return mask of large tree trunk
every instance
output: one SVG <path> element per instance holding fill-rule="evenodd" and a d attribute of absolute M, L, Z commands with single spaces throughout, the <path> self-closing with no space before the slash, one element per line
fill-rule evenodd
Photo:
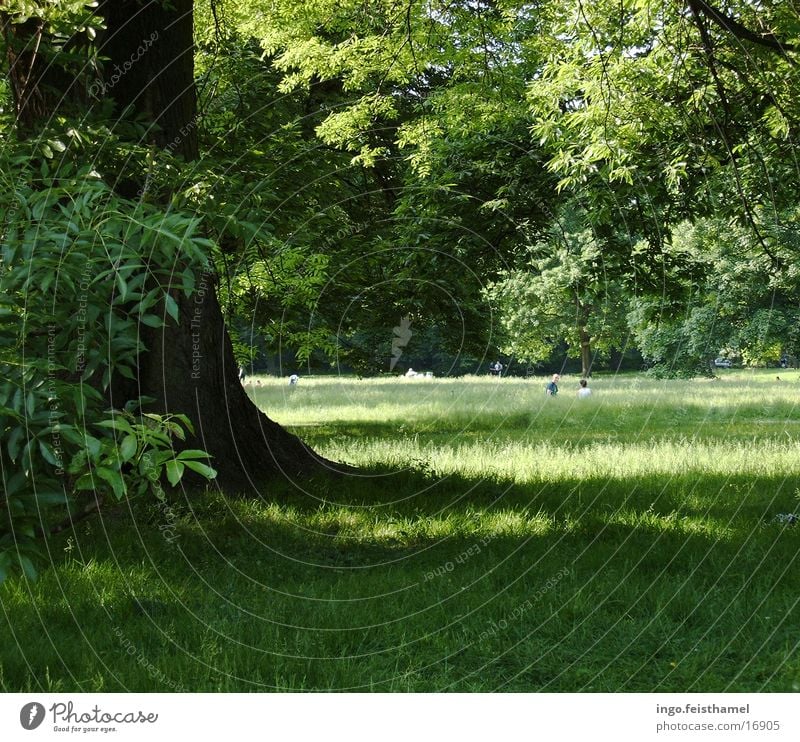
<path fill-rule="evenodd" d="M 13 18 L 3 8 L 4 4 L 0 0 L 0 32 L 4 40 L 9 86 L 19 134 L 25 136 L 48 122 L 56 109 L 69 109 L 70 104 L 86 105 L 85 92 L 81 87 L 74 62 L 63 66 L 54 62 L 54 51 L 47 34 L 46 23 L 39 18 L 30 18 L 22 23 L 15 23 Z M 78 35 L 62 43 L 63 52 L 73 52 L 86 46 L 86 38 Z"/>
<path fill-rule="evenodd" d="M 157 410 L 186 413 L 195 425 L 196 441 L 189 441 L 189 447 L 200 447 L 212 454 L 220 485 L 233 494 L 256 493 L 261 482 L 276 475 L 291 478 L 310 473 L 326 462 L 319 458 L 299 440 L 266 416 L 251 401 L 238 378 L 238 369 L 216 294 L 213 274 L 203 274 L 199 279 L 195 293 L 190 297 L 174 295 L 179 306 L 180 324 L 170 323 L 160 330 L 149 330 L 148 351 L 142 358 L 138 380 L 139 392 L 156 398 Z"/>
<path fill-rule="evenodd" d="M 139 378 L 132 384 L 123 379 L 111 383 L 112 404 L 119 407 L 130 398 L 153 397 L 156 410 L 187 414 L 195 424 L 196 436 L 186 441 L 189 447 L 206 449 L 212 456 L 219 484 L 231 493 L 247 494 L 257 490 L 258 484 L 275 475 L 293 477 L 318 470 L 328 463 L 257 409 L 240 384 L 231 344 L 217 297 L 213 274 L 197 276 L 197 293 L 189 298 L 173 293 L 179 305 L 179 320 L 158 331 L 143 327 L 143 340 L 146 350 L 141 356 Z M 192 0 L 107 0 L 98 11 L 105 17 L 107 29 L 98 40 L 99 54 L 106 59 L 102 78 L 89 90 L 113 102 L 118 116 L 127 115 L 128 107 L 152 124 L 147 134 L 147 141 L 189 162 L 198 157 L 196 90 L 194 85 Z M 59 86 L 58 67 L 37 55 L 43 23 L 10 24 L 1 12 L 2 32 L 15 43 L 9 47 L 10 79 L 21 132 L 31 131 L 46 123 L 56 112 L 74 104 L 85 105 L 86 90 L 72 80 L 70 88 L 62 86 L 60 98 L 51 92 Z M 144 188 L 143 180 L 124 173 L 114 185 L 123 196 L 132 196 Z"/>
<path fill-rule="evenodd" d="M 188 414 L 196 428 L 196 439 L 187 444 L 205 449 L 212 455 L 219 482 L 228 492 L 252 493 L 259 483 L 276 475 L 293 477 L 317 470 L 326 463 L 300 441 L 258 410 L 241 385 L 231 343 L 216 294 L 216 282 L 212 273 L 197 277 L 197 292 L 190 298 L 174 295 L 179 306 L 179 324 L 148 332 L 144 339 L 149 352 L 142 356 L 137 393 L 155 398 L 158 410 Z M 150 132 L 150 141 L 189 162 L 198 157 L 196 89 L 194 83 L 193 0 L 150 1 L 110 0 L 103 7 L 108 29 L 100 43 L 100 54 L 108 58 L 102 89 L 114 102 L 119 115 L 130 106 L 154 125 Z M 142 190 L 143 183 L 120 180 L 119 190 Z"/>

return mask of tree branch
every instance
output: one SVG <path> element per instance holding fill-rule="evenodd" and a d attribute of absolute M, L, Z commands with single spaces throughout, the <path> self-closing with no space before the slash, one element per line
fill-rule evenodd
<path fill-rule="evenodd" d="M 796 52 L 800 50 L 796 45 L 782 41 L 772 33 L 760 34 L 751 30 L 733 18 L 702 0 L 688 0 L 689 7 L 695 13 L 700 12 L 711 21 L 740 40 L 744 40 L 775 51 L 786 58 L 788 52 Z"/>
<path fill-rule="evenodd" d="M 97 497 L 88 504 L 84 510 L 74 514 L 71 514 L 61 522 L 49 528 L 46 532 L 39 528 L 36 529 L 36 536 L 41 537 L 46 535 L 52 536 L 74 527 L 77 523 L 92 515 L 98 511 L 102 504 L 102 499 Z"/>

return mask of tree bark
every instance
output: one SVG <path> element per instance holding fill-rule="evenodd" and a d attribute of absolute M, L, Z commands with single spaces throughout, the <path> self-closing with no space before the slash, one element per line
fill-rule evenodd
<path fill-rule="evenodd" d="M 31 129 L 36 121 L 44 119 L 48 112 L 53 110 L 53 101 L 46 100 L 45 93 L 47 86 L 43 84 L 43 78 L 47 69 L 39 52 L 44 26 L 42 21 L 31 19 L 22 24 L 13 24 L 7 16 L 2 15 L 2 31 L 6 47 L 9 85 L 19 128 L 22 132 Z"/>
<path fill-rule="evenodd" d="M 19 134 L 23 137 L 37 128 L 47 124 L 55 111 L 69 109 L 71 102 L 85 104 L 84 92 L 80 87 L 79 72 L 54 63 L 54 52 L 46 33 L 46 24 L 39 18 L 30 18 L 22 23 L 14 23 L 12 19 L 2 8 L 0 2 L 0 30 L 4 42 L 9 86 Z M 63 43 L 63 51 L 74 51 L 85 45 L 85 40 L 77 36 Z"/>
<path fill-rule="evenodd" d="M 146 329 L 142 336 L 148 351 L 141 356 L 137 394 L 153 397 L 158 411 L 187 414 L 194 423 L 196 435 L 187 440 L 187 446 L 202 448 L 212 455 L 212 464 L 218 472 L 218 483 L 230 493 L 244 494 L 258 492 L 258 484 L 277 475 L 291 478 L 317 471 L 329 464 L 263 413 L 251 401 L 238 378 L 238 369 L 216 292 L 216 282 L 212 273 L 198 276 L 196 293 L 189 297 L 173 294 L 179 307 L 179 325 L 169 322 L 160 330 Z M 99 43 L 100 54 L 108 58 L 102 89 L 114 102 L 118 116 L 130 107 L 152 124 L 147 133 L 152 143 L 189 162 L 198 157 L 197 105 L 194 81 L 193 0 L 150 1 L 110 0 L 102 7 L 108 29 Z M 120 180 L 118 190 L 141 190 L 143 183 Z"/>
<path fill-rule="evenodd" d="M 101 57 L 107 57 L 99 90 L 104 96 L 114 100 L 117 115 L 122 115 L 129 106 L 148 123 L 148 140 L 157 146 L 181 157 L 188 162 L 198 158 L 197 103 L 194 76 L 193 0 L 105 0 L 100 11 L 106 19 L 106 31 L 98 38 L 98 50 Z"/>
<path fill-rule="evenodd" d="M 741 41 L 748 41 L 754 44 L 767 48 L 780 54 L 786 58 L 787 52 L 798 52 L 797 46 L 777 37 L 772 33 L 756 33 L 737 21 L 736 19 L 703 0 L 688 0 L 688 6 L 695 15 L 702 14 L 724 30 L 730 33 L 737 39 Z"/>
<path fill-rule="evenodd" d="M 239 380 L 231 343 L 217 297 L 213 273 L 197 277 L 197 292 L 189 298 L 172 291 L 179 308 L 179 324 L 169 321 L 160 331 L 142 327 L 143 348 L 137 380 L 113 379 L 110 392 L 112 405 L 120 407 L 130 399 L 153 397 L 156 411 L 187 414 L 192 420 L 197 434 L 187 437 L 187 447 L 202 448 L 211 454 L 219 485 L 232 494 L 257 494 L 259 484 L 276 476 L 293 477 L 318 471 L 330 464 L 261 412 L 248 397 Z M 106 58 L 102 79 L 92 86 L 98 97 L 113 100 L 116 116 L 123 117 L 132 111 L 148 124 L 147 141 L 189 162 L 198 157 L 196 90 L 194 85 L 193 0 L 107 0 L 99 9 L 106 21 L 106 31 L 97 39 L 99 55 Z M 34 21 L 14 25 L 0 13 L 3 33 L 15 43 L 9 46 L 12 91 L 22 134 L 44 126 L 55 113 L 77 103 L 85 105 L 86 90 L 61 88 L 61 97 L 52 96 L 48 82 L 57 76 L 56 66 L 37 55 L 43 26 Z M 145 187 L 140 177 L 127 176 L 124 169 L 114 186 L 121 195 L 131 197 Z"/>
<path fill-rule="evenodd" d="M 276 476 L 293 479 L 316 471 L 329 464 L 284 429 L 261 412 L 250 399 L 240 381 L 231 343 L 217 298 L 214 274 L 203 274 L 198 280 L 195 292 L 190 297 L 174 294 L 179 310 L 179 324 L 170 321 L 160 330 L 148 329 L 144 341 L 149 350 L 141 357 L 137 394 L 154 397 L 156 411 L 187 414 L 193 422 L 196 434 L 187 440 L 188 447 L 204 449 L 213 456 L 212 464 L 218 472 L 218 482 L 228 493 L 245 495 L 257 493 L 262 482 Z"/>
<path fill-rule="evenodd" d="M 591 376 L 591 339 L 584 325 L 580 327 L 580 333 L 581 358 L 582 368 L 582 375 L 585 379 Z"/>

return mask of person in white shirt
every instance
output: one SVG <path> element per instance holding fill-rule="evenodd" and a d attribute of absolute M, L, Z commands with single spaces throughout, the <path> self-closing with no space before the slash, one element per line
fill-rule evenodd
<path fill-rule="evenodd" d="M 580 385 L 577 394 L 579 398 L 585 398 L 591 396 L 592 390 L 588 387 L 588 383 L 586 379 L 581 379 L 579 383 Z"/>

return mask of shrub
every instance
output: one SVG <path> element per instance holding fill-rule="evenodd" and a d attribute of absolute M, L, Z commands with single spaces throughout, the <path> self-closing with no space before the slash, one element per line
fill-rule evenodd
<path fill-rule="evenodd" d="M 103 503 L 148 493 L 162 498 L 161 475 L 176 485 L 187 467 L 208 478 L 215 476 L 202 451 L 175 452 L 172 443 L 192 427 L 185 416 L 145 414 L 140 408 L 145 399 L 122 400 L 123 409 L 110 409 L 108 388 L 117 375 L 134 379 L 141 343 L 140 325 L 156 328 L 178 319 L 174 291 L 193 292 L 195 269 L 204 265 L 210 244 L 198 234 L 198 219 L 118 197 L 89 166 L 79 169 L 66 162 L 54 173 L 45 159 L 38 162 L 31 152 L 0 153 L 0 201 L 2 256 L 0 267 L 0 477 L 3 486 L 0 514 L 0 581 L 17 569 L 33 579 L 44 556 L 40 540 Z"/>

